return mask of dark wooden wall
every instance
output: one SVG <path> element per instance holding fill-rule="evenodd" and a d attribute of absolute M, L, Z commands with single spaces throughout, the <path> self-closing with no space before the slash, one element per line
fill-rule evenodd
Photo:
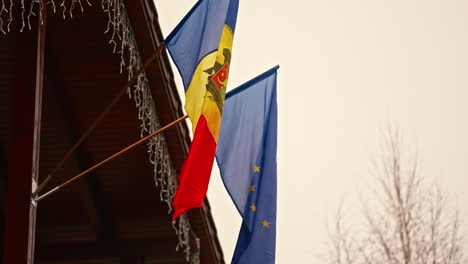
<path fill-rule="evenodd" d="M 16 63 L 15 62 L 15 48 L 16 32 L 11 32 L 6 35 L 1 34 L 0 37 L 0 114 L 0 264 L 3 262 L 4 236 L 5 213 L 7 189 L 8 161 L 7 157 L 9 145 L 9 132 L 10 102 L 14 71 Z"/>

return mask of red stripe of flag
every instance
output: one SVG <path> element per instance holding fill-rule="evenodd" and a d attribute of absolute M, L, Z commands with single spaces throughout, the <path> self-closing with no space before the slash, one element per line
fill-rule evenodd
<path fill-rule="evenodd" d="M 216 143 L 208 127 L 206 118 L 202 115 L 201 115 L 198 121 L 193 140 L 192 141 L 188 155 L 181 169 L 178 179 L 179 185 L 175 196 L 172 203 L 174 210 L 172 221 L 188 210 L 194 207 L 201 207 L 207 191 L 215 155 L 216 147 Z"/>

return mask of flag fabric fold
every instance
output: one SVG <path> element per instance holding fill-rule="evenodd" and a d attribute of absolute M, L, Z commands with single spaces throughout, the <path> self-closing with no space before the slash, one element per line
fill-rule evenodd
<path fill-rule="evenodd" d="M 240 263 L 244 264 L 255 263 L 269 264 L 275 262 L 276 218 L 277 171 L 276 162 L 277 140 L 277 111 L 276 92 L 277 66 L 230 92 L 226 95 L 225 108 L 216 153 L 217 161 L 224 184 L 243 220 L 232 262 L 234 264 Z"/>
<path fill-rule="evenodd" d="M 194 137 L 187 157 L 181 169 L 178 179 L 179 185 L 172 203 L 174 209 L 173 220 L 191 208 L 201 206 L 206 194 L 215 154 L 216 146 L 220 127 L 229 72 L 234 31 L 236 23 L 238 7 L 238 0 L 199 0 L 179 24 L 163 42 L 167 48 L 182 77 L 185 93 L 186 101 L 184 106 L 191 121 L 194 132 Z"/>

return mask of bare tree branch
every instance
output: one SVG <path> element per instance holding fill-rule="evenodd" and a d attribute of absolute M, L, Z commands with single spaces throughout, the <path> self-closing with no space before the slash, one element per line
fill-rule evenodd
<path fill-rule="evenodd" d="M 375 200 L 361 199 L 365 224 L 365 233 L 352 233 L 351 225 L 345 225 L 343 214 L 343 203 L 339 207 L 334 220 L 334 230 L 330 233 L 333 248 L 330 252 L 330 263 L 343 264 L 375 264 L 379 263 L 400 264 L 458 264 L 467 263 L 462 247 L 463 236 L 462 236 L 458 210 L 453 206 L 447 203 L 442 191 L 437 184 L 434 189 L 428 188 L 420 172 L 417 153 L 409 153 L 403 147 L 403 140 L 400 132 L 389 125 L 383 141 L 381 158 L 376 160 L 372 163 L 376 172 L 377 190 Z"/>

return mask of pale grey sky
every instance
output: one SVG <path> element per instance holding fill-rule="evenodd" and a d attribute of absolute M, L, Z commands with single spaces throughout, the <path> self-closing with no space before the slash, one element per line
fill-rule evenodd
<path fill-rule="evenodd" d="M 322 252 L 327 241 L 326 220 L 335 211 L 342 196 L 354 194 L 359 186 L 365 186 L 369 181 L 370 160 L 378 154 L 382 128 L 391 120 L 403 131 L 407 144 L 418 149 L 424 177 L 436 180 L 451 197 L 457 200 L 465 222 L 464 227 L 468 232 L 468 211 L 465 204 L 468 200 L 468 15 L 468 1 L 464 0 L 292 0 L 288 1 L 270 0 L 240 0 L 240 4 L 228 91 L 279 63 L 278 90 L 279 118 L 277 263 L 321 263 L 317 257 Z M 229 264 L 234 249 L 241 220 L 223 187 L 215 168 L 208 195 L 226 260 Z M 163 32 L 166 36 L 197 0 L 155 0 Z M 181 81 L 177 79 L 179 88 L 182 89 Z"/>

